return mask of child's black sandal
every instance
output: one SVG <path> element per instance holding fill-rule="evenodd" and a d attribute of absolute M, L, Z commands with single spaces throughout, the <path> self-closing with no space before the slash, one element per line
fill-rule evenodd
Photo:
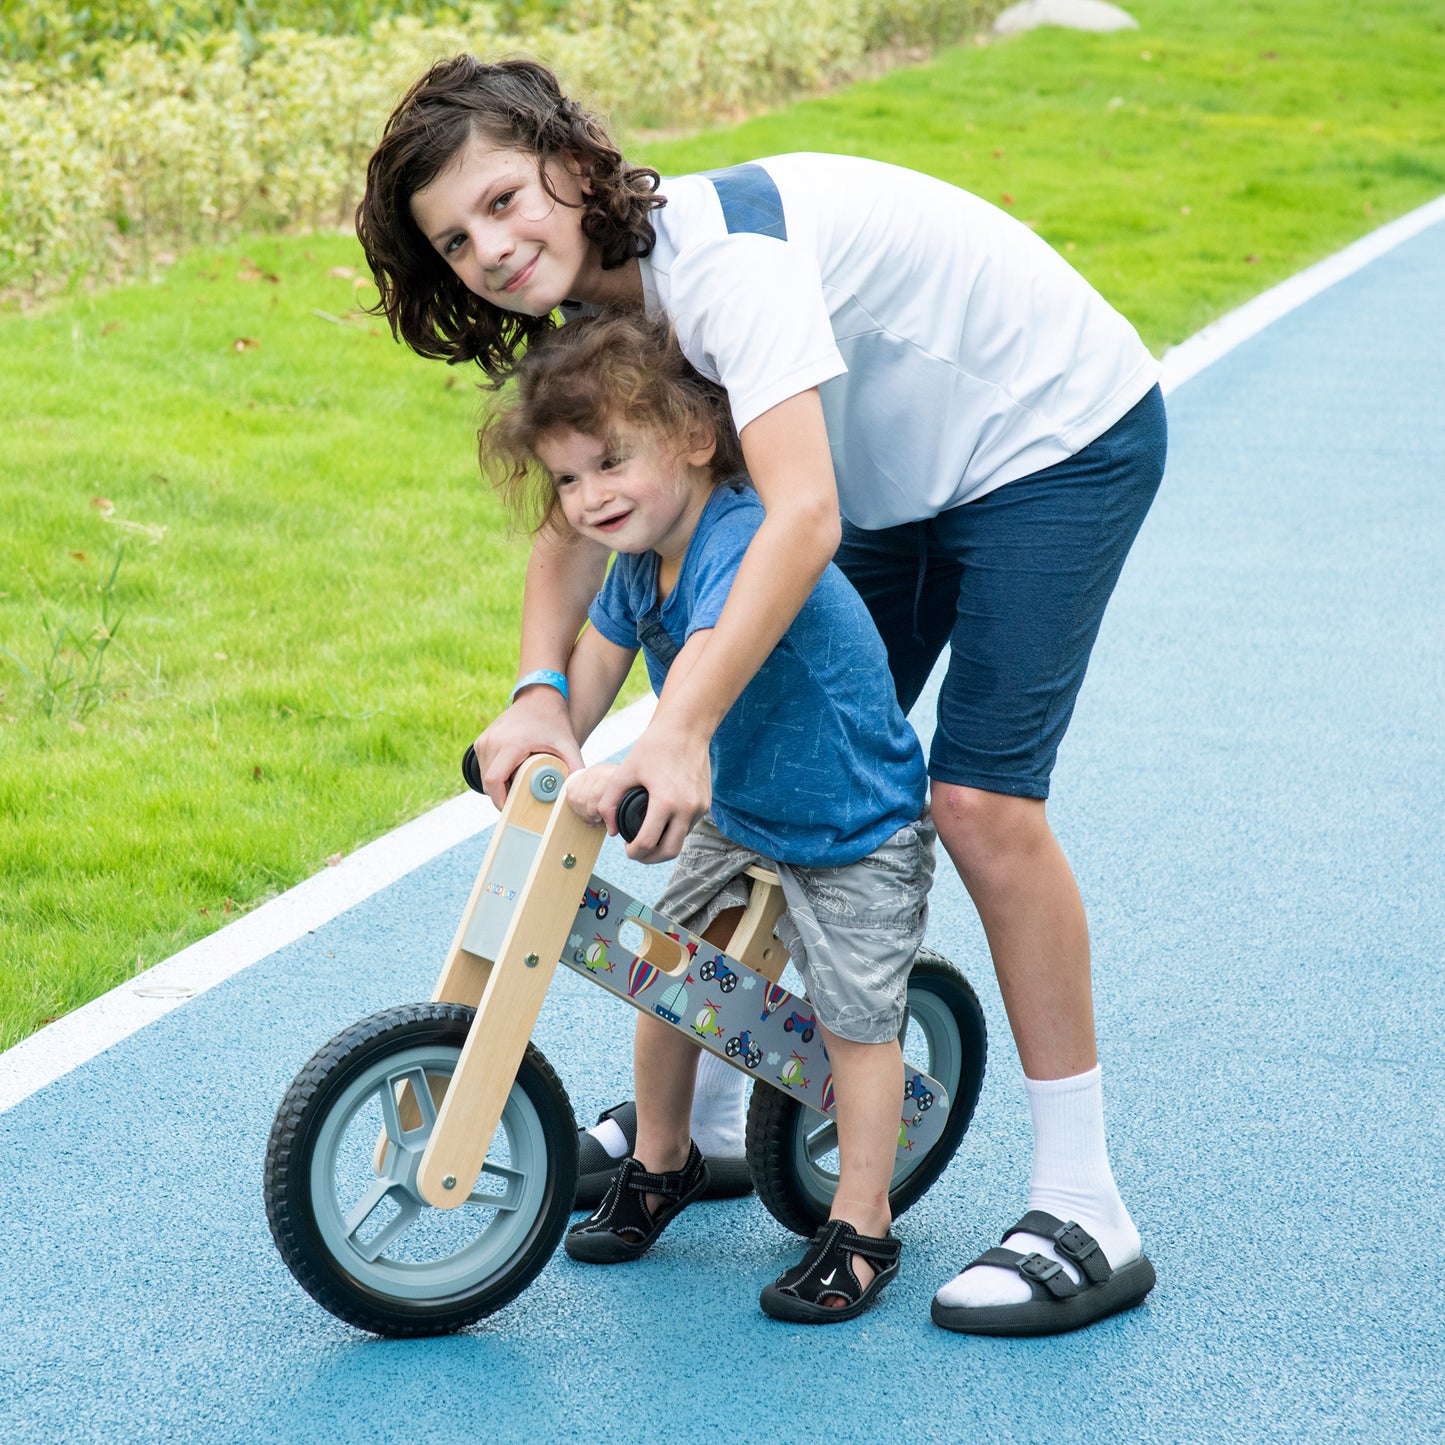
<path fill-rule="evenodd" d="M 860 1236 L 846 1220 L 831 1220 L 819 1227 L 802 1261 L 763 1289 L 759 1300 L 763 1311 L 772 1317 L 798 1323 L 819 1324 L 847 1321 L 870 1309 L 883 1289 L 898 1272 L 902 1242 L 890 1234 L 883 1238 Z M 863 1258 L 877 1271 L 866 1289 L 861 1286 L 852 1267 L 853 1255 Z M 845 1304 L 824 1304 L 831 1299 L 842 1299 Z"/>
<path fill-rule="evenodd" d="M 646 1251 L 676 1214 L 702 1194 L 708 1184 L 708 1167 L 697 1145 L 691 1142 L 687 1161 L 680 1170 L 657 1173 L 647 1172 L 636 1158 L 630 1156 L 623 1161 L 593 1215 L 569 1230 L 563 1243 L 568 1255 L 575 1260 L 593 1263 L 615 1263 L 637 1258 Z M 661 1196 L 665 1201 L 654 1214 L 647 1206 L 647 1195 Z"/>

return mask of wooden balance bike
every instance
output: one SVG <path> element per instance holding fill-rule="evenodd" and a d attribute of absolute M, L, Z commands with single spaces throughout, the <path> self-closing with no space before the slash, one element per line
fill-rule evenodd
<path fill-rule="evenodd" d="M 753 868 L 750 902 L 724 953 L 591 873 L 607 833 L 582 821 L 562 800 L 566 769 L 553 757 L 537 754 L 519 768 L 430 1002 L 391 1008 L 360 1021 L 323 1046 L 297 1075 L 278 1108 L 265 1155 L 265 1204 L 273 1237 L 289 1269 L 312 1298 L 339 1318 L 377 1335 L 412 1336 L 454 1332 L 496 1311 L 523 1290 L 550 1259 L 568 1225 L 577 1179 L 577 1126 L 566 1090 L 530 1036 L 558 962 L 680 1030 L 754 1079 L 745 1138 L 748 1168 L 764 1205 L 785 1227 L 808 1236 L 826 1219 L 838 1177 L 831 1073 L 815 1015 L 805 996 L 780 983 L 788 955 L 772 931 L 784 906 L 777 874 Z M 902 1042 L 908 1063 L 899 1082 L 899 1145 L 889 1203 L 896 1218 L 927 1190 L 952 1158 L 973 1114 L 986 1064 L 986 1028 L 975 992 L 953 964 L 924 948 L 912 970 Z M 646 815 L 646 795 L 636 788 L 624 798 L 618 826 L 630 840 Z M 475 757 L 468 751 L 463 774 L 479 790 Z"/>

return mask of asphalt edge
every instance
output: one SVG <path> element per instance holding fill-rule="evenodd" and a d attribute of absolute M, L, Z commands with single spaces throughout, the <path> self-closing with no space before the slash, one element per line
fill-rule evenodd
<path fill-rule="evenodd" d="M 1445 220 L 1445 194 L 1376 229 L 1338 252 L 1309 267 L 1249 301 L 1164 353 L 1161 385 L 1166 395 L 1269 325 L 1384 254 Z"/>

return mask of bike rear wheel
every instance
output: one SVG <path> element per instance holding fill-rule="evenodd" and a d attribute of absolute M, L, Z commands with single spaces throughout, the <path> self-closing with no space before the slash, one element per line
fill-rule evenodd
<path fill-rule="evenodd" d="M 949 1095 L 949 1114 L 942 1133 L 927 1152 L 897 1161 L 888 1198 L 895 1219 L 926 1193 L 950 1162 L 971 1120 L 981 1088 L 987 1053 L 987 1032 L 982 1010 L 974 990 L 960 970 L 940 955 L 924 947 L 914 965 L 908 984 L 908 1014 L 901 1040 L 905 1059 L 942 1083 Z M 746 1160 L 761 1201 L 781 1224 L 800 1235 L 809 1236 L 827 1219 L 839 1181 L 836 1123 L 760 1079 L 752 1090 L 746 1129 Z"/>

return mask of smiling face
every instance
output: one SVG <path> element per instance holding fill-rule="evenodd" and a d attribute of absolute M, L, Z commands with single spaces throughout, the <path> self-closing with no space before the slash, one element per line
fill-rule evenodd
<path fill-rule="evenodd" d="M 659 438 L 639 430 L 619 426 L 611 439 L 594 436 L 568 428 L 547 433 L 536 444 L 536 455 L 551 474 L 563 514 L 573 530 L 618 552 L 637 554 L 651 549 L 668 561 L 677 561 L 685 552 L 713 487 L 708 465 L 714 449 L 710 443 L 689 452 L 675 452 Z"/>
<path fill-rule="evenodd" d="M 530 316 L 545 316 L 566 300 L 603 302 L 632 297 L 617 294 L 631 282 L 641 297 L 636 265 L 603 274 L 595 246 L 583 235 L 581 227 L 583 191 L 579 174 L 560 160 L 548 160 L 542 168 L 534 155 L 502 147 L 475 132 L 453 162 L 409 200 L 412 217 L 422 234 L 471 292 L 503 310 Z"/>

